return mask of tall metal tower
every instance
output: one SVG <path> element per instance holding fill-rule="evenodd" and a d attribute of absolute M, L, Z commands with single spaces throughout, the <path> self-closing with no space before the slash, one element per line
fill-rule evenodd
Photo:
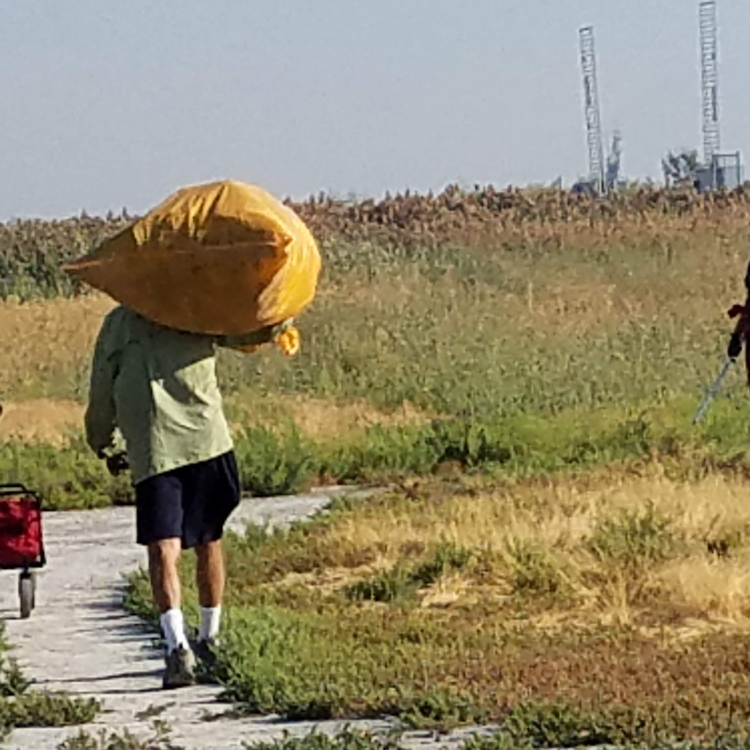
<path fill-rule="evenodd" d="M 598 91 L 595 48 L 593 27 L 580 28 L 580 44 L 581 62 L 583 77 L 585 109 L 589 163 L 589 178 L 593 187 L 600 193 L 605 192 L 605 173 L 604 152 L 602 140 L 600 110 Z"/>
<path fill-rule="evenodd" d="M 703 157 L 705 165 L 711 165 L 720 148 L 719 108 L 718 87 L 718 41 L 716 0 L 703 0 L 699 7 L 700 38 L 702 73 L 702 111 L 704 152 Z"/>

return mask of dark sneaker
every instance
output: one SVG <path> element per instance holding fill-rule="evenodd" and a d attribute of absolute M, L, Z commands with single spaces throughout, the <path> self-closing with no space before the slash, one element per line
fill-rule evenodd
<path fill-rule="evenodd" d="M 183 646 L 180 646 L 167 655 L 166 660 L 166 669 L 163 680 L 163 688 L 168 689 L 172 689 L 194 685 L 196 682 L 195 670 L 196 662 L 195 656 L 191 650 L 187 649 Z"/>
<path fill-rule="evenodd" d="M 197 676 L 200 682 L 215 682 L 215 668 L 217 664 L 217 659 L 216 650 L 218 646 L 218 640 L 214 638 L 196 641 L 193 645 L 193 649 L 198 663 Z"/>

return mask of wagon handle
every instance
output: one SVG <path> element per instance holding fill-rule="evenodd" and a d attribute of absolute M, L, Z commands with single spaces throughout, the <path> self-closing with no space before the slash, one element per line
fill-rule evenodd
<path fill-rule="evenodd" d="M 37 493 L 29 489 L 22 484 L 18 483 L 9 483 L 7 484 L 0 484 L 0 497 L 4 497 L 10 495 L 22 493 L 35 499 L 41 504 L 41 499 Z"/>
<path fill-rule="evenodd" d="M 0 494 L 3 494 L 20 491 L 26 492 L 30 491 L 22 484 L 18 483 L 8 483 L 6 484 L 0 484 Z"/>

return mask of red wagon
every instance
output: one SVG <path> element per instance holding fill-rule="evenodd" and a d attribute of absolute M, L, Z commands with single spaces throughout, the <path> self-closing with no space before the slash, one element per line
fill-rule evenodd
<path fill-rule="evenodd" d="M 0 570 L 20 569 L 18 588 L 21 618 L 28 618 L 35 606 L 36 586 L 36 575 L 34 570 L 43 566 L 46 562 L 42 532 L 42 503 L 38 495 L 21 484 L 0 484 Z"/>

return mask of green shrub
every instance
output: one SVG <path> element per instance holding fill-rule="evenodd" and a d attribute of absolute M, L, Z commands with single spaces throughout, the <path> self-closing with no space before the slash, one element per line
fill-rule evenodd
<path fill-rule="evenodd" d="M 133 492 L 127 475 L 115 478 L 109 474 L 104 463 L 97 459 L 81 438 L 76 438 L 64 447 L 36 443 L 28 444 L 13 441 L 0 443 L 0 481 L 4 483 L 21 483 L 40 494 L 47 510 L 84 509 L 132 502 Z"/>
<path fill-rule="evenodd" d="M 244 742 L 242 747 L 248 750 L 397 750 L 399 746 L 398 742 L 390 738 L 382 738 L 369 732 L 347 727 L 342 731 L 333 736 L 314 730 L 308 734 L 299 737 L 286 733 L 279 739 L 268 741 Z"/>
<path fill-rule="evenodd" d="M 374 576 L 357 582 L 346 588 L 345 593 L 348 598 L 353 601 L 367 601 L 384 602 L 407 601 L 413 599 L 419 586 L 412 577 L 410 571 L 403 566 L 398 565 L 390 569 Z"/>
<path fill-rule="evenodd" d="M 81 730 L 75 735 L 65 740 L 57 746 L 57 750 L 183 750 L 180 746 L 175 745 L 170 739 L 171 727 L 162 720 L 155 719 L 152 723 L 152 733 L 149 737 L 141 738 L 126 729 L 121 732 L 109 732 L 104 728 L 95 734 L 85 730 Z"/>
<path fill-rule="evenodd" d="M 439 545 L 431 557 L 416 565 L 410 566 L 400 563 L 392 568 L 372 577 L 357 582 L 346 588 L 344 592 L 348 599 L 355 601 L 370 601 L 385 602 L 408 601 L 414 598 L 417 591 L 434 583 L 447 573 L 461 570 L 466 567 L 473 557 L 471 551 L 447 542 Z"/>
<path fill-rule="evenodd" d="M 246 429 L 236 440 L 235 447 L 243 489 L 256 496 L 271 496 L 297 493 L 311 481 L 315 473 L 317 461 L 313 446 L 302 438 L 295 426 L 291 425 L 279 435 L 261 427 Z"/>
<path fill-rule="evenodd" d="M 597 525 L 587 543 L 588 549 L 600 560 L 633 569 L 643 568 L 653 564 L 666 561 L 678 553 L 681 547 L 680 540 L 673 530 L 671 522 L 657 513 L 652 506 L 643 511 L 623 511 L 614 518 L 608 517 L 602 518 Z"/>
<path fill-rule="evenodd" d="M 564 573 L 559 564 L 546 553 L 528 541 L 513 540 L 508 547 L 512 568 L 512 580 L 514 592 L 519 594 L 544 595 L 555 595 L 563 593 L 567 587 L 567 582 Z"/>

